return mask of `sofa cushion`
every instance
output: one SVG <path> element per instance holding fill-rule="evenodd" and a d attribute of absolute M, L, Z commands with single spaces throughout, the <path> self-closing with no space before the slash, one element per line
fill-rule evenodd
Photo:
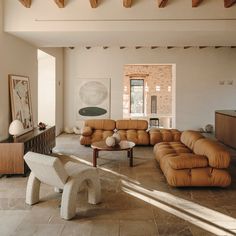
<path fill-rule="evenodd" d="M 152 128 L 149 130 L 150 140 L 150 144 L 153 145 L 157 144 L 158 143 L 163 142 L 180 141 L 180 137 L 181 133 L 179 130 L 173 129 L 166 129 Z"/>
<path fill-rule="evenodd" d="M 200 132 L 196 131 L 187 130 L 187 131 L 182 132 L 180 139 L 182 143 L 186 145 L 186 146 L 192 150 L 193 150 L 195 142 L 199 139 L 203 139 L 204 137 Z"/>
<path fill-rule="evenodd" d="M 112 136 L 113 135 L 113 131 L 107 130 L 108 131 L 100 130 L 94 130 L 94 131 L 91 137 L 91 142 L 94 143 L 92 142 L 97 142 L 103 140 L 105 140 L 108 136 Z"/>
<path fill-rule="evenodd" d="M 230 155 L 228 151 L 222 146 L 218 142 L 208 139 L 199 139 L 195 144 L 193 150 L 195 154 L 207 156 L 209 164 L 211 167 L 220 168 L 226 168 L 229 166 L 230 160 Z"/>
<path fill-rule="evenodd" d="M 231 178 L 229 174 L 226 170 L 222 169 L 217 169 L 209 167 L 200 168 L 186 169 L 177 170 L 172 168 L 171 167 L 168 162 L 164 158 L 160 164 L 160 165 L 169 185 L 176 187 L 193 186 L 212 186 L 225 187 L 229 186 L 231 182 Z"/>
<path fill-rule="evenodd" d="M 149 145 L 149 134 L 144 130 L 118 130 L 119 135 L 120 133 L 121 140 L 126 140 L 134 142 L 137 145 Z"/>
<path fill-rule="evenodd" d="M 208 165 L 208 159 L 204 156 L 198 155 L 191 153 L 182 153 L 178 155 L 173 155 L 165 158 L 168 158 L 168 162 L 170 166 L 174 169 L 178 170 L 179 169 L 187 169 L 192 168 L 207 167 Z"/>
<path fill-rule="evenodd" d="M 160 143 L 159 143 L 154 146 L 154 150 L 155 158 L 159 161 L 163 158 L 167 157 L 165 156 L 171 154 L 172 154 L 176 156 L 177 155 L 184 153 L 191 153 L 191 150 L 185 146 L 185 145 L 180 142 L 162 142 Z"/>
<path fill-rule="evenodd" d="M 83 136 L 91 136 L 91 135 L 93 132 L 91 127 L 87 126 L 86 126 L 82 128 L 81 133 Z"/>
<path fill-rule="evenodd" d="M 86 120 L 85 122 L 85 126 L 88 126 L 92 128 L 92 129 L 103 130 L 114 130 L 116 125 L 116 122 L 114 120 L 108 119 L 93 119 L 91 120 Z"/>
<path fill-rule="evenodd" d="M 119 130 L 147 130 L 148 126 L 148 122 L 145 120 L 117 120 L 116 123 L 116 129 Z"/>

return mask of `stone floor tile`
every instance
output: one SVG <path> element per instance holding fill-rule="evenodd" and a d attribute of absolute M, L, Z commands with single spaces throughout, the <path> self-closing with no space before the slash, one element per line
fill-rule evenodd
<path fill-rule="evenodd" d="M 120 220 L 120 236 L 157 236 L 159 235 L 157 229 L 156 225 L 154 220 Z"/>
<path fill-rule="evenodd" d="M 62 231 L 65 226 L 64 224 L 26 224 L 21 224 L 12 234 L 12 236 L 56 236 L 61 235 Z"/>
<path fill-rule="evenodd" d="M 69 236 L 67 235 L 74 236 L 109 236 L 119 236 L 119 221 L 117 220 L 92 220 L 94 221 L 84 219 L 82 220 L 75 220 L 72 222 L 67 222 L 60 236 Z"/>
<path fill-rule="evenodd" d="M 3 236 L 9 236 L 13 234 L 13 233 L 16 229 L 21 223 L 23 218 L 28 214 L 28 211 L 22 210 L 13 210 L 15 211 L 9 210 L 0 210 L 0 235 Z"/>

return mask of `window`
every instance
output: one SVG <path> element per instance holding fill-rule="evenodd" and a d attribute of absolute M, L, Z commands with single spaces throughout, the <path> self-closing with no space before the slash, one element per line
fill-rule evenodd
<path fill-rule="evenodd" d="M 143 115 L 144 111 L 144 80 L 142 79 L 131 79 L 130 82 L 130 113 L 133 115 Z"/>
<path fill-rule="evenodd" d="M 157 112 L 157 97 L 158 96 L 154 95 L 152 96 L 151 97 L 151 114 L 156 114 Z"/>

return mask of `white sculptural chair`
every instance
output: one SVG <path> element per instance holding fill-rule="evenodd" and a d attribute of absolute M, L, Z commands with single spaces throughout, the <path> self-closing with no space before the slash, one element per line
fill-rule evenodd
<path fill-rule="evenodd" d="M 61 204 L 61 209 L 60 213 L 61 217 L 67 220 L 73 218 L 76 214 L 76 204 L 77 194 L 80 186 L 82 182 L 86 181 L 88 188 L 88 202 L 92 204 L 96 204 L 100 202 L 101 198 L 101 187 L 99 177 L 96 168 L 77 163 L 67 162 L 63 167 L 63 165 L 58 158 L 46 155 L 36 153 L 32 152 L 28 152 L 24 157 L 24 159 L 31 170 L 27 185 L 26 196 L 26 204 L 32 205 L 39 202 L 39 198 L 40 184 L 41 182 L 55 187 L 55 188 L 63 190 Z"/>

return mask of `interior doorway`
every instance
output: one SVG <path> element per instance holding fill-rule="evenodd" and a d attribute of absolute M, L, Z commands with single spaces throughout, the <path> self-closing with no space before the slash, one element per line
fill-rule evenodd
<path fill-rule="evenodd" d="M 158 118 L 161 128 L 175 128 L 176 100 L 176 82 L 176 64 L 130 64 L 124 66 L 124 77 L 123 100 L 123 118 L 134 119 L 145 119 L 149 121 L 151 117 L 152 118 Z M 139 109 L 132 109 L 134 108 L 141 108 Z M 137 91 L 136 86 L 138 89 Z"/>
<path fill-rule="evenodd" d="M 55 101 L 55 92 L 56 86 L 55 69 L 56 61 L 55 57 L 52 56 L 46 53 L 41 50 L 38 50 L 38 104 L 38 122 L 42 122 L 46 124 L 47 125 L 51 126 L 55 125 L 55 108 L 56 106 Z"/>

